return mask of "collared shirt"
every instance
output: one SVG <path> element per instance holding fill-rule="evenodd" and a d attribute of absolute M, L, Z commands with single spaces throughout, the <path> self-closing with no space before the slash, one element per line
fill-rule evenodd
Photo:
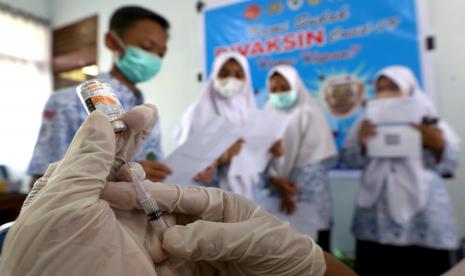
<path fill-rule="evenodd" d="M 50 96 L 46 104 L 43 114 L 42 123 L 39 136 L 36 143 L 32 158 L 27 171 L 31 175 L 40 175 L 44 174 L 49 164 L 61 160 L 64 156 L 75 134 L 88 115 L 76 92 L 76 87 L 69 87 L 57 91 Z M 144 100 L 140 91 L 134 91 L 130 89 L 124 84 L 109 74 L 102 74 L 96 77 L 109 83 L 126 111 L 127 111 L 138 105 L 143 104 Z M 134 157 L 134 160 L 149 160 L 154 161 L 162 158 L 161 141 L 160 122 L 158 121 L 151 134 Z"/>

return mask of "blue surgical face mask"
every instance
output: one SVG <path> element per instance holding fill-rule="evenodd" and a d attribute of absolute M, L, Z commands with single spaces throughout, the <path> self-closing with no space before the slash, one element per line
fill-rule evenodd
<path fill-rule="evenodd" d="M 137 47 L 131 46 L 125 46 L 122 42 L 120 38 L 115 35 L 113 35 L 118 42 L 125 50 L 123 56 L 118 59 L 115 63 L 116 66 L 123 75 L 130 81 L 134 83 L 144 82 L 152 78 L 159 72 L 161 68 L 162 60 L 160 56 L 151 53 Z"/>
<path fill-rule="evenodd" d="M 271 93 L 269 94 L 270 100 L 271 105 L 279 109 L 287 109 L 293 106 L 297 102 L 298 96 L 296 91 L 292 90 L 290 91 L 278 93 Z"/>

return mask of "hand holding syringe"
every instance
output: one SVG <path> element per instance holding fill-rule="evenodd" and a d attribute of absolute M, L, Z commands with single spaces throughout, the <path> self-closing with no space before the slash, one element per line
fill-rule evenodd
<path fill-rule="evenodd" d="M 123 107 L 113 91 L 109 83 L 104 81 L 95 79 L 83 83 L 78 87 L 76 91 L 88 113 L 98 110 L 106 115 L 110 121 L 116 134 L 117 142 L 127 129 L 127 125 L 121 118 L 124 112 Z M 116 156 L 115 163 L 116 167 L 125 166 L 135 189 L 137 198 L 140 204 L 148 218 L 150 224 L 161 243 L 162 242 L 164 233 L 168 227 L 166 222 L 158 205 L 149 192 L 143 181 L 125 159 L 124 156 Z M 192 272 L 188 269 L 186 261 L 178 258 L 170 257 L 169 260 L 170 265 L 181 275 L 192 275 Z"/>
<path fill-rule="evenodd" d="M 146 186 L 143 181 L 137 174 L 130 164 L 123 160 L 123 166 L 126 166 L 127 171 L 128 171 L 135 189 L 137 198 L 155 232 L 160 241 L 163 239 L 163 234 L 168 227 L 166 222 L 162 215 L 162 212 L 156 202 L 152 197 Z"/>
<path fill-rule="evenodd" d="M 129 174 L 135 190 L 136 192 L 136 196 L 148 219 L 148 220 L 159 240 L 163 242 L 163 236 L 168 226 L 159 207 L 157 203 L 148 190 L 145 183 L 138 175 L 128 162 L 122 158 L 117 157 L 118 161 L 120 161 L 126 168 Z M 187 264 L 185 260 L 175 257 L 171 256 L 168 260 L 171 266 L 182 276 L 186 276 L 193 275 Z"/>

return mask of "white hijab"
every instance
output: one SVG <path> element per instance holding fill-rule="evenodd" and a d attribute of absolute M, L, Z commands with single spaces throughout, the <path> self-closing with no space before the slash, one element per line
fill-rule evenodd
<path fill-rule="evenodd" d="M 254 98 L 248 61 L 244 56 L 236 52 L 229 51 L 221 54 L 217 56 L 213 64 L 212 72 L 200 97 L 195 103 L 190 106 L 183 116 L 180 124 L 175 132 L 175 137 L 179 144 L 184 143 L 189 136 L 194 132 L 199 130 L 215 116 L 222 116 L 236 124 L 241 124 L 246 120 L 247 112 L 251 109 L 257 109 L 256 103 Z M 225 97 L 219 94 L 214 88 L 213 81 L 217 77 L 223 65 L 232 58 L 239 63 L 244 70 L 245 78 L 245 82 L 242 93 L 232 97 Z"/>
<path fill-rule="evenodd" d="M 425 208 L 428 200 L 433 173 L 425 169 L 422 158 L 399 158 L 393 159 L 389 158 L 378 158 L 370 161 L 365 170 L 358 198 L 358 206 L 363 207 L 371 207 L 376 203 L 385 185 L 387 194 L 388 206 L 390 214 L 393 220 L 400 224 L 408 223 L 413 217 Z M 412 71 L 406 67 L 400 66 L 390 66 L 379 72 L 375 78 L 374 86 L 380 77 L 387 77 L 399 87 L 405 97 L 414 97 L 421 110 L 425 110 L 423 116 L 438 117 L 437 110 L 432 102 L 420 88 L 416 79 Z M 451 128 L 445 122 L 440 122 L 439 127 L 442 131 L 447 142 L 453 147 L 457 147 L 459 142 L 458 138 Z M 346 143 L 350 144 L 357 143 L 360 124 L 348 136 Z"/>
<path fill-rule="evenodd" d="M 179 144 L 184 143 L 188 137 L 197 131 L 201 131 L 204 125 L 219 115 L 223 117 L 235 124 L 242 124 L 247 120 L 248 112 L 257 108 L 253 93 L 251 78 L 248 61 L 244 56 L 236 52 L 230 51 L 221 54 L 217 56 L 214 62 L 212 72 L 204 90 L 199 99 L 192 105 L 189 108 L 183 116 L 180 126 L 175 130 L 175 137 Z M 233 59 L 239 63 L 243 69 L 245 77 L 243 91 L 239 94 L 232 97 L 225 97 L 218 93 L 214 88 L 213 82 L 223 66 L 229 59 Z M 220 187 L 251 198 L 251 187 L 258 179 L 258 175 L 247 175 L 241 174 L 240 170 L 229 168 L 229 171 L 236 171 L 235 175 L 229 174 L 220 180 Z M 243 150 L 236 158 L 241 158 L 241 162 L 254 162 L 243 156 Z"/>
<path fill-rule="evenodd" d="M 268 101 L 264 110 L 283 113 L 290 114 L 291 118 L 283 139 L 285 152 L 284 156 L 275 161 L 272 168 L 272 174 L 276 174 L 277 176 L 289 178 L 291 173 L 294 168 L 300 168 L 305 166 L 337 155 L 337 151 L 332 134 L 323 112 L 320 108 L 312 99 L 296 69 L 288 65 L 279 65 L 272 68 L 269 73 L 267 79 L 267 86 L 269 86 L 270 79 L 276 72 L 284 77 L 288 82 L 293 90 L 297 92 L 298 96 L 297 102 L 293 107 L 284 110 L 273 107 Z"/>

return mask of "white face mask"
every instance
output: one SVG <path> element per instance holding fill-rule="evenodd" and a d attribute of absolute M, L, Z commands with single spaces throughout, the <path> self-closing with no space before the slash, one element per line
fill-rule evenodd
<path fill-rule="evenodd" d="M 225 97 L 232 97 L 237 95 L 241 93 L 243 89 L 245 82 L 232 77 L 227 77 L 229 78 L 221 79 L 215 78 L 213 82 L 213 86 L 216 91 L 221 95 Z"/>

